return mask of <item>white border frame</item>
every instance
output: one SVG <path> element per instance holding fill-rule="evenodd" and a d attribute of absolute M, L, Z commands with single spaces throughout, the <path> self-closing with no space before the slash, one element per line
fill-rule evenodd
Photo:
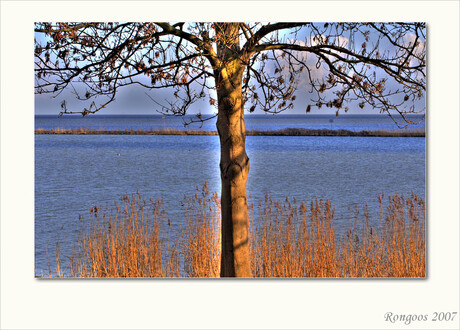
<path fill-rule="evenodd" d="M 459 1 L 453 1 L 235 1 L 231 2 L 189 1 L 154 2 L 150 1 L 83 1 L 77 2 L 47 1 L 1 1 L 1 131 L 1 161 L 0 294 L 0 329 L 90 329 L 211 328 L 317 329 L 458 328 L 460 314 L 454 322 L 413 322 L 409 325 L 385 322 L 384 313 L 425 314 L 459 311 L 459 62 Z M 423 21 L 428 22 L 428 106 L 427 133 L 428 251 L 428 278 L 423 280 L 156 280 L 34 280 L 34 163 L 33 22 L 50 20 L 71 21 L 142 21 L 146 20 L 223 21 L 265 20 L 269 18 L 284 21 Z"/>

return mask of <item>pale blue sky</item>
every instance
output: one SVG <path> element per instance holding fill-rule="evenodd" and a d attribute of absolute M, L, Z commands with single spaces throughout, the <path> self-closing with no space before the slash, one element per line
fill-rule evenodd
<path fill-rule="evenodd" d="M 161 107 L 150 99 L 155 99 L 158 103 L 166 104 L 165 100 L 173 100 L 172 89 L 153 90 L 149 90 L 137 85 L 131 85 L 119 89 L 116 99 L 104 109 L 100 110 L 97 114 L 157 114 Z M 89 103 L 77 100 L 72 91 L 68 89 L 55 98 L 48 94 L 35 95 L 35 114 L 58 114 L 61 110 L 61 101 L 66 100 L 68 111 L 81 111 L 84 107 L 89 107 Z M 305 110 L 308 104 L 314 104 L 311 100 L 313 94 L 309 94 L 310 86 L 309 81 L 303 77 L 299 77 L 300 82 L 295 94 L 297 98 L 294 104 L 295 108 L 282 113 L 285 114 L 306 114 Z M 190 107 L 188 114 L 200 113 L 205 114 L 217 113 L 217 108 L 209 104 L 207 99 L 200 99 Z M 343 105 L 349 108 L 348 113 L 353 114 L 379 114 L 378 110 L 371 109 L 367 104 L 364 109 L 359 108 L 357 102 Z M 336 109 L 323 106 L 320 110 L 316 106 L 311 107 L 311 114 L 334 114 Z M 417 104 L 420 109 L 425 106 L 425 100 L 421 99 Z M 103 103 L 106 99 L 100 97 L 100 99 L 95 99 L 95 103 Z M 264 113 L 257 109 L 253 114 L 259 114 Z M 345 114 L 344 109 L 340 109 L 340 115 Z M 308 65 L 314 67 L 314 61 Z M 41 39 L 41 35 L 35 36 Z"/>

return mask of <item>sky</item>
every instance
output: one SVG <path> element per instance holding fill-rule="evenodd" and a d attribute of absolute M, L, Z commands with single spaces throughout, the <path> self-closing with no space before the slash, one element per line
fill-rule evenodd
<path fill-rule="evenodd" d="M 147 91 L 143 88 L 138 86 L 126 86 L 120 90 L 116 100 L 107 106 L 107 108 L 101 110 L 96 114 L 103 115 L 128 114 L 160 114 L 162 109 L 150 99 L 149 95 L 159 102 L 170 99 L 171 92 L 166 90 Z M 68 109 L 77 109 L 82 107 L 82 103 L 74 98 L 76 97 L 69 91 L 65 91 L 57 99 L 48 94 L 35 95 L 35 114 L 58 114 L 61 110 L 61 103 L 65 98 Z M 296 106 L 292 109 L 284 111 L 283 114 L 306 114 L 306 106 L 309 100 L 307 92 L 297 92 Z M 204 114 L 212 114 L 217 112 L 216 108 L 212 106 L 204 99 L 194 103 L 190 108 L 189 114 L 201 113 Z M 379 112 L 368 107 L 364 109 L 360 109 L 357 104 L 349 105 L 349 114 L 378 114 Z M 335 109 L 323 107 L 320 110 L 312 106 L 310 114 L 335 114 Z M 256 110 L 253 114 L 263 114 L 264 112 L 260 110 Z M 246 113 L 250 113 L 246 109 Z"/>
<path fill-rule="evenodd" d="M 104 109 L 100 110 L 97 114 L 102 115 L 129 114 L 157 114 L 161 113 L 161 107 L 151 100 L 154 99 L 160 103 L 166 104 L 166 100 L 172 100 L 172 93 L 171 89 L 149 90 L 137 85 L 130 85 L 119 89 L 116 99 Z M 69 88 L 56 97 L 49 94 L 35 94 L 35 114 L 58 114 L 61 110 L 61 102 L 65 100 L 69 111 L 80 111 L 89 104 L 78 100 Z M 306 108 L 308 104 L 312 104 L 311 97 L 315 95 L 309 94 L 310 84 L 306 77 L 299 77 L 299 82 L 297 90 L 295 94 L 297 99 L 294 103 L 294 108 L 283 112 L 283 114 L 306 114 Z M 217 108 L 209 104 L 206 98 L 197 101 L 191 106 L 187 114 L 216 114 Z M 380 112 L 371 108 L 367 105 L 363 110 L 355 103 L 344 104 L 350 109 L 346 113 L 353 114 L 377 114 Z M 320 110 L 316 107 L 311 107 L 311 114 L 335 114 L 336 109 L 323 106 Z M 105 98 L 101 97 L 98 99 L 94 99 L 96 103 L 103 103 Z M 424 106 L 425 100 L 421 100 L 419 104 L 420 108 Z M 263 111 L 256 109 L 255 114 L 263 114 Z M 349 41 L 346 37 L 342 37 L 343 42 Z M 344 115 L 345 113 L 342 108 L 339 114 Z M 315 59 L 309 66 L 314 67 Z M 245 113 L 249 113 L 247 109 Z M 321 69 L 316 72 L 321 72 Z"/>

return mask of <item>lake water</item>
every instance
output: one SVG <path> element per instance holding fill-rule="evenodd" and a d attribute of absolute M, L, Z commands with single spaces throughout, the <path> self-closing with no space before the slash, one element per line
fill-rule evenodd
<path fill-rule="evenodd" d="M 394 130 L 398 129 L 396 124 L 389 116 L 381 115 L 357 115 L 353 114 L 341 115 L 337 117 L 334 115 L 318 115 L 314 114 L 298 115 L 281 115 L 283 114 L 271 115 L 245 115 L 245 124 L 247 130 L 263 130 L 287 128 L 330 129 L 345 129 L 354 131 L 369 130 Z M 55 115 L 40 115 L 35 117 L 35 129 L 46 129 L 61 128 L 72 129 L 77 128 L 108 129 L 106 130 L 123 129 L 142 129 L 146 130 L 168 128 L 185 130 L 184 122 L 187 123 L 198 118 L 191 116 L 179 117 L 155 115 L 96 115 L 83 117 L 81 116 L 64 116 L 59 118 Z M 216 118 L 202 122 L 202 130 L 216 130 L 215 126 Z M 425 125 L 424 119 L 420 124 L 408 127 L 405 129 L 424 129 Z M 418 122 L 424 118 L 420 115 L 411 115 L 407 117 L 412 121 Z M 200 129 L 201 123 L 195 123 L 187 127 L 191 129 Z M 203 118 L 209 118 L 210 116 L 203 115 Z"/>
<path fill-rule="evenodd" d="M 75 226 L 80 215 L 88 218 L 90 209 L 96 205 L 112 204 L 124 194 L 138 191 L 146 198 L 163 198 L 167 216 L 172 222 L 184 212 L 179 205 L 185 194 L 190 196 L 195 193 L 196 186 L 207 182 L 211 191 L 220 192 L 219 155 L 219 141 L 217 136 L 89 135 L 35 135 L 35 265 L 37 274 L 48 274 L 48 260 L 53 261 L 56 240 L 69 242 L 75 239 Z M 268 192 L 274 200 L 282 201 L 287 197 L 310 202 L 313 198 L 329 199 L 337 209 L 338 218 L 347 219 L 350 206 L 367 202 L 371 211 L 378 208 L 378 194 L 384 191 L 386 195 L 395 193 L 410 195 L 413 191 L 420 196 L 425 196 L 425 138 L 338 137 L 262 136 L 248 136 L 247 141 L 247 152 L 251 162 L 251 169 L 248 180 L 248 193 L 251 197 L 250 201 L 256 205 Z M 313 118 L 309 121 L 303 116 L 280 116 L 246 118 L 248 129 L 273 129 L 293 127 L 318 128 L 344 128 L 353 130 L 372 129 L 394 129 L 395 125 L 387 117 L 371 116 L 353 116 L 343 119 L 327 116 Z M 109 116 L 78 117 L 36 116 L 35 128 L 75 128 L 84 127 L 109 129 L 122 128 L 162 128 L 166 121 L 160 116 Z M 168 118 L 171 127 L 176 128 L 181 126 L 180 118 Z M 67 247 L 60 245 L 64 255 L 68 254 Z"/>

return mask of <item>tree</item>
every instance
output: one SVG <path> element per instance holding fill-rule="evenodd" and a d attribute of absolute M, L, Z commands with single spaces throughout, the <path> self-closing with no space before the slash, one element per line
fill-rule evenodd
<path fill-rule="evenodd" d="M 298 83 L 306 78 L 310 89 L 310 102 L 304 105 L 308 113 L 312 106 L 334 108 L 337 112 L 349 110 L 344 104 L 356 102 L 361 109 L 366 105 L 387 113 L 401 126 L 411 122 L 407 113 L 424 112 L 425 108 L 415 108 L 416 101 L 424 98 L 426 86 L 425 77 L 425 23 L 174 23 L 36 23 L 35 51 L 36 93 L 51 93 L 56 96 L 66 89 L 71 89 L 79 100 L 93 100 L 89 107 L 82 110 L 69 110 L 64 99 L 61 114 L 79 113 L 85 116 L 103 109 L 114 100 L 120 87 L 136 84 L 151 90 L 169 87 L 174 98 L 166 105 L 161 104 L 161 111 L 174 115 L 184 115 L 195 100 L 207 98 L 210 104 L 217 106 L 217 126 L 221 147 L 220 169 L 222 185 L 221 197 L 222 227 L 221 276 L 251 277 L 248 232 L 249 226 L 246 193 L 246 185 L 250 164 L 245 148 L 244 108 L 252 112 L 257 108 L 269 112 L 277 113 L 294 107 Z M 104 101 L 97 103 L 93 101 L 104 95 Z M 198 114 L 198 120 L 206 120 Z"/>

